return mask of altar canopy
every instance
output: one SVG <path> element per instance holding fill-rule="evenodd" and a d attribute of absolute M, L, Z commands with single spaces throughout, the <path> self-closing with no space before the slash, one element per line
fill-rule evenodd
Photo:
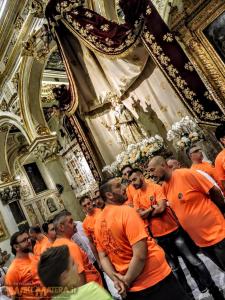
<path fill-rule="evenodd" d="M 108 68 L 102 68 L 104 57 L 111 58 L 117 58 L 117 63 L 119 67 L 123 57 L 127 56 L 132 50 L 136 46 L 141 42 L 177 92 L 185 105 L 194 116 L 200 121 L 209 123 L 220 122 L 224 117 L 221 109 L 216 102 L 212 100 L 204 84 L 195 69 L 162 19 L 153 5 L 150 0 L 124 0 L 116 1 L 116 5 L 115 10 L 120 17 L 117 22 L 112 21 L 106 18 L 94 11 L 88 8 L 87 3 L 81 0 L 50 0 L 46 8 L 46 15 L 52 32 L 57 42 L 66 67 L 72 93 L 72 103 L 70 111 L 74 112 L 78 105 L 78 101 L 83 103 L 83 110 L 91 110 L 90 104 L 94 107 L 103 105 L 105 100 L 105 95 L 95 88 L 86 64 L 80 65 L 79 55 L 93 62 L 92 67 L 97 66 L 97 70 L 102 69 L 101 75 L 97 72 L 98 76 L 94 77 L 101 85 L 101 90 L 105 91 L 112 88 L 112 77 L 118 77 L 117 74 L 112 75 L 104 71 Z M 138 76 L 137 68 L 123 87 L 116 91 L 119 96 L 125 92 L 127 87 L 133 83 Z M 83 86 L 86 93 L 85 95 L 78 92 L 80 86 Z M 88 76 L 77 76 L 79 70 Z M 148 61 L 143 56 L 142 67 Z M 139 65 L 139 73 L 142 69 Z M 97 102 L 93 104 L 93 98 Z M 113 65 L 115 69 L 115 61 Z"/>

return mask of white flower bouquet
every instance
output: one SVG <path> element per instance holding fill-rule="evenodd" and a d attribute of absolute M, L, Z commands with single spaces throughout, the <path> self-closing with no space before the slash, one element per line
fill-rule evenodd
<path fill-rule="evenodd" d="M 171 128 L 167 133 L 167 140 L 169 141 L 173 141 L 174 144 L 177 149 L 182 150 L 189 146 L 193 143 L 202 140 L 204 137 L 203 131 L 201 130 L 195 121 L 188 116 L 187 116 L 183 118 L 178 122 L 174 123 L 171 127 Z"/>
<path fill-rule="evenodd" d="M 155 137 L 150 137 L 146 138 L 139 142 L 135 144 L 130 144 L 125 151 L 124 151 L 118 155 L 117 156 L 115 161 L 110 165 L 105 166 L 102 171 L 105 172 L 113 174 L 118 174 L 120 170 L 123 166 L 128 165 L 128 164 L 136 167 L 140 167 L 144 163 L 157 152 L 164 148 L 164 142 L 162 137 L 158 135 L 153 136 Z"/>

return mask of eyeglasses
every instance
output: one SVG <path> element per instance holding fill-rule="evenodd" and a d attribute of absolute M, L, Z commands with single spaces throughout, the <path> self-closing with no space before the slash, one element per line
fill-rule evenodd
<path fill-rule="evenodd" d="M 26 238 L 25 238 L 21 241 L 16 243 L 18 244 L 22 243 L 27 242 L 32 238 L 28 237 Z"/>

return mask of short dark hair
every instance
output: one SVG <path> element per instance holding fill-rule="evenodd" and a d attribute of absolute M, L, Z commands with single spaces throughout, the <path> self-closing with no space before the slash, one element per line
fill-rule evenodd
<path fill-rule="evenodd" d="M 133 167 L 129 164 L 125 165 L 120 169 L 121 174 L 122 173 L 124 169 L 129 168 L 133 170 Z"/>
<path fill-rule="evenodd" d="M 222 138 L 225 137 L 225 123 L 224 123 L 220 125 L 216 128 L 215 133 L 215 135 L 218 141 Z"/>
<path fill-rule="evenodd" d="M 28 233 L 24 230 L 20 230 L 22 231 L 18 231 L 13 234 L 10 239 L 11 252 L 15 255 L 16 255 L 16 250 L 14 249 L 14 245 L 18 244 L 17 238 L 21 235 L 25 233 Z"/>
<path fill-rule="evenodd" d="M 130 172 L 129 177 L 133 174 L 135 173 L 139 173 L 143 174 L 142 170 L 138 168 L 134 168 L 133 170 L 132 168 L 131 174 Z"/>
<path fill-rule="evenodd" d="M 60 286 L 60 275 L 68 268 L 69 264 L 69 260 L 70 256 L 69 249 L 67 245 L 62 246 L 49 248 L 41 255 L 40 260 L 38 266 L 38 274 L 41 280 L 45 287 L 56 287 Z"/>
<path fill-rule="evenodd" d="M 87 194 L 83 195 L 79 200 L 79 203 L 82 207 L 82 203 L 83 203 L 85 199 L 91 199 L 91 197 Z"/>
<path fill-rule="evenodd" d="M 44 233 L 48 234 L 48 230 L 50 230 L 48 228 L 49 224 L 53 224 L 53 220 L 49 220 L 49 221 L 42 224 L 42 229 Z"/>
<path fill-rule="evenodd" d="M 100 195 L 103 200 L 106 201 L 106 194 L 107 192 L 111 192 L 112 191 L 110 182 L 117 177 L 111 177 L 106 180 L 104 182 L 103 180 L 99 188 Z"/>
<path fill-rule="evenodd" d="M 46 222 L 42 224 L 42 228 L 43 232 L 47 234 L 48 232 L 48 227 L 49 223 Z"/>
<path fill-rule="evenodd" d="M 36 225 L 38 226 L 31 226 L 29 230 L 31 232 L 29 233 L 34 233 L 38 234 L 41 233 L 41 229 L 40 226 Z"/>

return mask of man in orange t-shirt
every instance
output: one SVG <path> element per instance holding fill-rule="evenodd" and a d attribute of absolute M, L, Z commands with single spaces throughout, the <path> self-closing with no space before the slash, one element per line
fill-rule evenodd
<path fill-rule="evenodd" d="M 216 179 L 215 169 L 214 166 L 212 164 L 206 161 L 203 161 L 203 155 L 201 147 L 196 145 L 192 145 L 187 151 L 187 154 L 190 159 L 192 162 L 191 169 L 200 170 L 206 173 L 211 176 L 215 181 Z"/>
<path fill-rule="evenodd" d="M 83 221 L 83 228 L 85 233 L 89 240 L 92 251 L 97 260 L 98 264 L 99 262 L 99 260 L 95 245 L 94 229 L 96 220 L 101 212 L 101 210 L 97 208 L 94 208 L 93 205 L 91 198 L 87 195 L 86 195 L 81 198 L 80 198 L 79 202 L 86 216 L 84 220 Z"/>
<path fill-rule="evenodd" d="M 165 255 L 162 249 L 156 244 L 154 240 L 148 237 L 144 223 L 134 209 L 123 204 L 127 199 L 126 191 L 119 178 L 113 178 L 101 185 L 100 189 L 101 197 L 105 200 L 106 205 L 95 224 L 95 235 L 97 243 L 97 247 L 102 266 L 104 270 L 114 282 L 120 293 L 124 296 L 124 292 L 127 291 L 127 300 L 136 299 L 148 300 L 155 299 L 171 299 L 176 300 L 185 299 L 189 299 L 181 289 L 176 280 L 171 273 L 171 270 L 165 259 Z"/>
<path fill-rule="evenodd" d="M 126 165 L 122 167 L 120 171 L 122 175 L 122 178 L 123 182 L 126 186 L 127 199 L 124 204 L 133 207 L 133 199 L 136 192 L 135 188 L 130 184 L 129 178 L 129 174 L 132 172 L 133 168 L 132 169 L 131 165 Z"/>
<path fill-rule="evenodd" d="M 158 179 L 164 181 L 163 186 L 163 190 L 171 207 L 174 211 L 181 225 L 187 232 L 195 243 L 197 245 L 222 269 L 225 271 L 225 220 L 223 214 L 225 211 L 225 202 L 220 190 L 203 176 L 194 170 L 184 169 L 179 169 L 172 172 L 167 165 L 165 160 L 162 157 L 158 156 L 152 159 L 149 163 L 149 172 Z"/>
<path fill-rule="evenodd" d="M 10 240 L 10 244 L 12 248 L 12 252 L 15 256 L 15 258 L 9 267 L 5 279 L 5 284 L 8 292 L 10 296 L 14 299 L 26 300 L 28 299 L 33 300 L 46 298 L 47 294 L 47 291 L 42 285 L 37 274 L 37 262 L 32 253 L 32 250 L 30 238 L 26 232 L 22 231 L 21 232 L 17 232 L 12 235 Z M 42 291 L 43 292 L 42 296 L 41 294 L 37 295 L 37 290 L 38 292 Z"/>
<path fill-rule="evenodd" d="M 46 249 L 51 247 L 54 242 L 56 238 L 56 231 L 52 220 L 49 220 L 51 221 L 42 224 L 42 229 L 48 239 L 48 243 L 46 243 L 46 248 L 41 250 L 43 250 L 43 253 Z"/>
<path fill-rule="evenodd" d="M 188 284 L 184 273 L 179 263 L 178 254 L 182 257 L 188 268 L 192 276 L 197 283 L 201 291 L 205 292 L 209 288 L 215 287 L 215 283 L 213 282 L 210 274 L 204 264 L 197 255 L 192 253 L 192 248 L 189 248 L 189 241 L 178 224 L 173 212 L 167 205 L 166 197 L 161 186 L 150 181 L 146 181 L 142 173 L 139 169 L 134 169 L 130 174 L 129 179 L 137 191 L 134 198 L 134 207 L 139 213 L 149 227 L 151 235 L 156 238 L 159 244 L 164 250 L 167 255 L 170 264 L 174 273 L 188 294 L 193 297 L 191 289 Z"/>
<path fill-rule="evenodd" d="M 217 156 L 215 160 L 215 164 L 216 174 L 217 180 L 224 194 L 225 194 L 225 149 L 223 149 Z M 225 124 L 224 124 L 217 126 L 215 133 L 217 139 L 224 147 L 225 145 Z"/>
<path fill-rule="evenodd" d="M 38 226 L 31 226 L 29 230 L 29 234 L 32 239 L 36 241 L 35 245 L 33 249 L 33 252 L 35 256 L 39 259 L 40 255 L 50 246 L 48 238 L 41 232 L 41 228 Z"/>
<path fill-rule="evenodd" d="M 74 222 L 73 218 L 70 212 L 66 211 L 63 211 L 57 215 L 54 219 L 54 225 L 57 233 L 57 237 L 52 246 L 54 247 L 63 245 L 67 245 L 69 249 L 70 254 L 78 268 L 78 272 L 80 276 L 81 285 L 87 282 L 94 281 L 101 285 L 102 285 L 102 282 L 100 274 L 89 260 L 86 254 L 75 242 L 71 240 L 72 237 L 76 231 L 76 226 Z"/>

